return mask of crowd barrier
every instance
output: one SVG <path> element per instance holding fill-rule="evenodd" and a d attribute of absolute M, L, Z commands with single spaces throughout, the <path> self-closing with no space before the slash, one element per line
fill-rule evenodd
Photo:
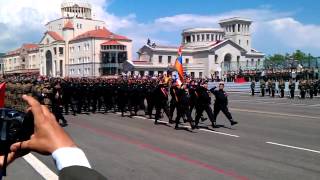
<path fill-rule="evenodd" d="M 225 90 L 228 92 L 251 92 L 251 82 L 240 83 L 230 82 L 225 82 Z M 219 82 L 209 82 L 208 87 L 209 85 L 209 89 L 210 89 L 215 86 L 217 86 L 218 88 Z M 260 92 L 260 82 L 256 82 L 255 88 L 255 92 Z M 289 82 L 286 82 L 285 85 L 285 91 L 288 92 L 289 90 Z M 276 82 L 276 92 L 280 91 L 279 90 L 279 84 L 280 83 Z M 298 86 L 299 86 L 299 82 L 297 82 L 295 83 L 296 87 L 295 91 L 299 91 Z M 267 89 L 267 84 L 266 87 Z"/>

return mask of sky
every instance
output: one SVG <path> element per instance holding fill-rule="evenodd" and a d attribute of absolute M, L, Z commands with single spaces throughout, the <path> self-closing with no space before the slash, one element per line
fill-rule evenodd
<path fill-rule="evenodd" d="M 187 0 L 89 0 L 81 0 L 90 2 L 93 7 L 94 18 L 103 20 L 107 23 L 107 28 L 116 33 L 125 35 L 133 40 L 134 49 L 134 53 L 146 43 L 148 38 L 157 44 L 168 45 L 179 45 L 181 42 L 181 31 L 186 28 L 201 27 L 219 27 L 218 22 L 222 19 L 237 16 L 254 20 L 251 28 L 253 44 L 253 48 L 263 52 L 268 55 L 279 53 L 290 53 L 298 49 L 316 56 L 320 56 L 320 11 L 318 10 L 320 6 L 320 1 L 302 0 Z M 4 52 L 18 48 L 21 44 L 30 42 L 37 43 L 40 41 L 45 31 L 44 25 L 49 21 L 60 17 L 60 7 L 62 0 L 0 0 L 0 52 Z"/>

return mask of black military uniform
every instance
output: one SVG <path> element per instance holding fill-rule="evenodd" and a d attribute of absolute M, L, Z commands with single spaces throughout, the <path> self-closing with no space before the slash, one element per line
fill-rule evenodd
<path fill-rule="evenodd" d="M 272 81 L 271 86 L 271 93 L 272 97 L 275 97 L 275 93 L 276 85 L 274 81 Z"/>
<path fill-rule="evenodd" d="M 53 91 L 52 108 L 52 112 L 55 116 L 58 123 L 59 123 L 59 120 L 62 120 L 62 122 L 61 126 L 66 126 L 67 124 L 67 122 L 62 113 L 63 113 L 63 107 L 62 90 L 60 84 L 58 84 L 54 86 Z"/>
<path fill-rule="evenodd" d="M 177 84 L 173 84 L 170 88 L 170 94 L 171 98 L 170 103 L 170 111 L 169 120 L 173 120 L 173 116 L 174 112 L 177 107 L 178 103 L 178 97 L 177 93 L 178 89 L 176 85 Z"/>
<path fill-rule="evenodd" d="M 191 113 L 189 107 L 190 101 L 190 97 L 186 89 L 182 86 L 182 88 L 177 88 L 175 93 L 177 100 L 177 116 L 175 120 L 176 126 L 175 124 L 175 129 L 179 129 L 178 128 L 180 121 L 180 119 L 184 117 L 185 116 L 187 117 L 187 121 L 189 122 L 192 129 L 194 129 L 193 120 L 191 116 Z"/>
<path fill-rule="evenodd" d="M 165 113 L 168 117 L 169 118 L 170 114 L 169 115 L 169 110 L 167 102 L 168 102 L 168 94 L 167 89 L 164 84 L 162 84 L 160 83 L 157 87 L 154 92 L 153 98 L 155 103 L 156 112 L 155 119 L 155 124 L 157 124 L 159 119 L 161 118 L 161 110 L 163 109 Z M 169 119 L 170 123 L 174 123 Z"/>
<path fill-rule="evenodd" d="M 254 96 L 255 94 L 255 81 L 252 81 L 250 86 L 251 88 L 251 95 Z"/>
<path fill-rule="evenodd" d="M 290 96 L 293 100 L 295 93 L 295 83 L 294 82 L 290 82 L 289 85 L 290 92 Z"/>
<path fill-rule="evenodd" d="M 264 97 L 265 95 L 265 89 L 266 85 L 264 80 L 261 80 L 260 82 L 261 96 Z"/>
<path fill-rule="evenodd" d="M 284 94 L 285 84 L 282 80 L 279 84 L 280 93 L 280 97 L 283 98 L 284 98 Z"/>
<path fill-rule="evenodd" d="M 213 117 L 215 122 L 216 122 L 217 115 L 218 115 L 220 111 L 222 111 L 228 119 L 232 125 L 238 124 L 238 122 L 234 121 L 231 114 L 228 109 L 228 98 L 227 94 L 223 89 L 215 90 L 217 88 L 215 87 L 211 89 L 210 88 L 210 92 L 214 94 L 216 99 L 215 98 L 214 109 L 214 113 Z M 221 84 L 220 84 L 219 86 L 225 86 Z"/>
<path fill-rule="evenodd" d="M 204 86 L 199 85 L 195 90 L 195 91 L 197 98 L 196 109 L 195 126 L 193 127 L 198 128 L 199 121 L 203 113 L 205 110 L 214 128 L 216 127 L 216 123 L 213 116 L 212 110 L 210 106 L 211 102 L 211 99 L 208 93 L 208 89 Z M 206 85 L 205 83 L 204 85 Z"/>

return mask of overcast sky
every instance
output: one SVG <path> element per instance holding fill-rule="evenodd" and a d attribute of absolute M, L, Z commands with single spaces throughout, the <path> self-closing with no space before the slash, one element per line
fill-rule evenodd
<path fill-rule="evenodd" d="M 179 45 L 181 40 L 181 32 L 183 28 L 198 27 L 218 27 L 217 22 L 221 19 L 235 16 L 239 16 L 252 19 L 254 22 L 252 26 L 253 48 L 268 54 L 291 52 L 297 49 L 299 49 L 320 57 L 320 15 L 319 11 L 320 1 L 302 0 L 211 0 L 132 0 L 88 0 L 93 6 L 93 12 L 96 19 L 106 20 L 107 28 L 116 33 L 125 35 L 132 39 L 134 43 L 134 50 L 137 51 L 149 38 L 159 44 L 170 45 Z M 44 25 L 49 21 L 60 17 L 60 7 L 62 0 L 0 0 L 0 52 L 5 52 L 17 48 L 23 43 L 31 42 L 35 43 L 39 42 L 45 30 Z"/>

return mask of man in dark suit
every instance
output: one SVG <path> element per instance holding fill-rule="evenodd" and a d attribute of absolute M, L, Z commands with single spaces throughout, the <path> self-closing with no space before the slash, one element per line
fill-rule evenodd
<path fill-rule="evenodd" d="M 24 95 L 23 98 L 29 105 L 32 112 L 34 116 L 34 120 L 35 130 L 30 140 L 14 143 L 10 148 L 11 151 L 8 156 L 8 163 L 12 163 L 16 159 L 30 152 L 35 152 L 39 153 L 43 155 L 52 155 L 52 156 L 59 171 L 59 179 L 62 180 L 67 179 L 82 180 L 88 180 L 86 179 L 95 180 L 100 180 L 107 179 L 103 175 L 92 169 L 86 156 L 82 150 L 75 145 L 74 141 L 70 137 L 60 126 L 53 115 L 46 106 L 40 105 L 40 103 L 32 97 Z M 4 157 L 0 155 L 0 167 L 1 169 Z"/>

